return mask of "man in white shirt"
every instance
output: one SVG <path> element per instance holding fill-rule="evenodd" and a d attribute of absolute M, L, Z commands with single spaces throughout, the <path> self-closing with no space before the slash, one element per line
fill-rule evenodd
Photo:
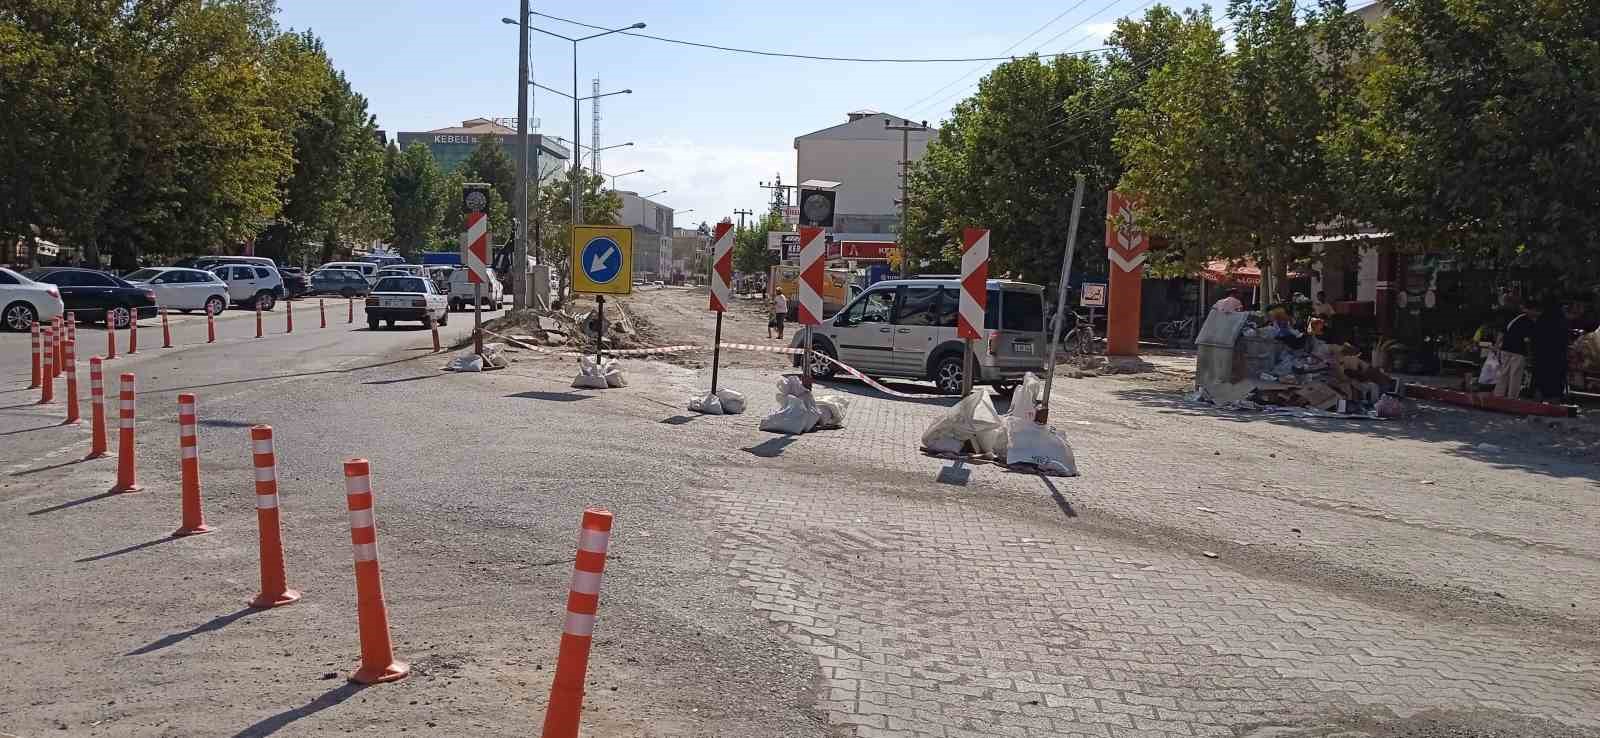
<path fill-rule="evenodd" d="M 769 338 L 772 338 L 775 332 L 777 338 L 781 340 L 784 336 L 784 324 L 788 311 L 788 300 L 782 292 L 777 292 L 772 304 L 772 314 L 769 320 Z"/>
<path fill-rule="evenodd" d="M 1244 306 L 1242 302 L 1238 297 L 1239 292 L 1236 288 L 1228 291 L 1225 297 L 1214 304 L 1213 310 L 1225 313 L 1233 313 L 1240 312 Z"/>

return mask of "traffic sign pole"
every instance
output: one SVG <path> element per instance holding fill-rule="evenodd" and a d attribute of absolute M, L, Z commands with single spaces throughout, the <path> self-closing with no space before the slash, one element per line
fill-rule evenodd
<path fill-rule="evenodd" d="M 961 393 L 963 398 L 971 392 L 975 367 L 974 341 L 980 337 L 985 323 L 990 230 L 977 228 L 967 228 L 963 230 L 957 335 L 964 341 L 962 382 Z"/>
<path fill-rule="evenodd" d="M 714 232 L 710 281 L 710 309 L 716 313 L 716 322 L 713 349 L 713 361 L 711 387 L 712 394 L 716 393 L 718 386 L 723 315 L 731 298 L 731 267 L 733 238 L 733 223 L 725 221 L 718 224 Z"/>
<path fill-rule="evenodd" d="M 605 298 L 604 294 L 596 295 L 597 311 L 596 344 L 596 362 L 597 366 L 603 361 L 603 343 L 607 330 L 607 325 L 605 317 Z"/>
<path fill-rule="evenodd" d="M 473 335 L 474 353 L 479 355 L 483 353 L 481 318 L 481 285 L 489 280 L 488 256 L 489 233 L 486 209 L 488 205 L 487 197 L 489 184 L 469 183 L 464 186 L 464 203 L 466 208 L 464 241 L 465 255 L 464 261 L 469 271 L 468 276 L 474 290 L 474 324 Z"/>
<path fill-rule="evenodd" d="M 813 357 L 813 326 L 820 323 L 823 309 L 821 293 L 822 287 L 823 263 L 826 250 L 823 227 L 802 226 L 799 231 L 801 244 L 800 253 L 800 272 L 797 287 L 799 302 L 798 317 L 804 328 L 804 351 L 802 373 L 803 384 L 809 391 L 813 383 L 812 361 Z"/>
<path fill-rule="evenodd" d="M 482 342 L 481 315 L 481 284 L 473 284 L 474 294 L 474 352 L 481 355 L 483 353 Z"/>
<path fill-rule="evenodd" d="M 1035 422 L 1042 425 L 1048 422 L 1050 396 L 1057 359 L 1057 353 L 1066 308 L 1065 306 L 1072 262 L 1074 255 L 1085 184 L 1084 175 L 1078 173 L 1076 187 L 1069 221 L 1068 242 L 1061 269 L 1055 320 L 1052 331 L 1046 375 L 1044 381 L 1043 394 L 1036 409 Z M 1091 307 L 1091 327 L 1093 324 L 1093 311 Z"/>

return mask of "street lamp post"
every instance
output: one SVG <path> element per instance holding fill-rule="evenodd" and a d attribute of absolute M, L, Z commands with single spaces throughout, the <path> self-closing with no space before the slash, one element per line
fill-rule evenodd
<path fill-rule="evenodd" d="M 572 99 L 573 132 L 574 147 L 581 138 L 580 131 L 579 104 L 584 98 L 579 95 L 578 75 L 578 44 L 584 41 L 631 30 L 646 28 L 646 23 L 639 22 L 625 27 L 608 30 L 582 37 L 571 37 L 530 26 L 531 30 L 570 42 L 572 46 L 572 93 L 566 96 Z M 581 205 L 581 154 L 578 154 L 577 171 L 572 173 L 571 214 L 571 223 L 574 228 L 582 222 Z M 538 84 L 543 89 L 551 89 Z M 606 95 L 593 96 L 602 97 Z"/>
<path fill-rule="evenodd" d="M 631 175 L 645 172 L 644 168 L 613 175 L 602 172 L 597 172 L 597 173 L 610 178 L 612 184 L 611 188 L 614 192 L 616 189 L 616 180 L 619 178 Z"/>
<path fill-rule="evenodd" d="M 654 197 L 667 193 L 667 190 L 662 190 L 640 198 L 647 200 Z"/>
<path fill-rule="evenodd" d="M 588 152 L 591 159 L 599 151 L 605 151 L 618 148 L 635 146 L 635 142 L 628 142 L 604 146 L 596 150 L 588 146 L 585 146 L 571 142 L 564 138 L 552 135 L 552 139 L 560 142 L 573 144 L 577 148 Z M 607 93 L 608 94 L 622 94 L 621 92 Z M 591 99 L 596 96 L 590 96 L 583 99 Z M 591 171 L 599 172 L 591 166 Z M 565 93 L 556 93 L 565 96 Z"/>

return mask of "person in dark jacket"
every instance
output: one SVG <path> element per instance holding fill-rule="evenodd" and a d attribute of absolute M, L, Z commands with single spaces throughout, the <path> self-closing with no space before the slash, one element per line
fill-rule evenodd
<path fill-rule="evenodd" d="M 1552 305 L 1541 314 L 1535 322 L 1532 340 L 1533 375 L 1534 385 L 1541 399 L 1558 402 L 1565 399 L 1568 367 L 1568 351 L 1570 343 L 1570 326 L 1564 305 Z"/>
<path fill-rule="evenodd" d="M 1538 303 L 1531 299 L 1522 303 L 1521 310 L 1508 323 L 1500 339 L 1498 357 L 1500 367 L 1493 395 L 1505 398 L 1516 398 L 1520 396 L 1527 358 L 1531 350 L 1534 326 L 1542 311 Z"/>

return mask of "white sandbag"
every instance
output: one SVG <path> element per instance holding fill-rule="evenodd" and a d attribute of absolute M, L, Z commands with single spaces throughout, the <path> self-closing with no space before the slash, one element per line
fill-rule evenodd
<path fill-rule="evenodd" d="M 448 371 L 465 372 L 481 372 L 483 369 L 483 360 L 480 356 L 470 353 L 459 354 L 452 358 L 446 368 Z"/>
<path fill-rule="evenodd" d="M 1033 372 L 1028 372 L 1021 383 L 1013 390 L 1009 412 L 1013 416 L 1033 417 L 1039 400 L 1043 392 L 1043 383 Z"/>
<path fill-rule="evenodd" d="M 784 402 L 780 409 L 764 418 L 759 425 L 760 430 L 795 435 L 804 433 L 812 429 L 821 418 L 821 414 L 810 402 L 809 397 L 803 398 L 796 395 L 782 395 Z"/>
<path fill-rule="evenodd" d="M 600 365 L 591 357 L 583 356 L 580 360 L 580 371 L 573 381 L 572 386 L 576 388 L 583 388 L 604 389 L 609 387 L 608 380 Z"/>
<path fill-rule="evenodd" d="M 620 364 L 617 360 L 607 358 L 602 366 L 604 378 L 608 387 L 615 388 L 628 386 L 625 376 L 622 371 Z"/>
<path fill-rule="evenodd" d="M 723 413 L 728 414 L 739 414 L 743 412 L 746 406 L 746 399 L 742 394 L 735 390 L 725 388 L 719 390 L 714 394 L 720 403 Z"/>
<path fill-rule="evenodd" d="M 687 408 L 691 411 L 709 415 L 721 415 L 725 413 L 720 399 L 717 394 L 709 393 L 702 397 L 690 398 Z"/>
<path fill-rule="evenodd" d="M 810 392 L 805 387 L 800 378 L 790 375 L 784 375 L 777 380 L 777 390 L 776 401 L 779 407 L 783 406 L 785 396 L 796 396 L 809 398 Z"/>
<path fill-rule="evenodd" d="M 931 449 L 948 448 L 951 441 L 957 445 L 970 444 L 976 454 L 1000 455 L 1004 453 L 1006 444 L 1006 432 L 1001 418 L 996 411 L 986 388 L 981 388 L 969 394 L 947 413 L 936 421 L 921 437 L 921 446 Z"/>
<path fill-rule="evenodd" d="M 845 419 L 845 414 L 849 404 L 849 400 L 843 396 L 833 395 L 816 398 L 815 405 L 821 416 L 817 426 L 818 429 L 836 429 L 844 427 Z"/>
<path fill-rule="evenodd" d="M 1004 456 L 1007 465 L 1027 464 L 1035 467 L 1043 473 L 1056 476 L 1078 476 L 1072 450 L 1062 435 L 1050 427 L 1033 422 L 1030 418 L 1019 416 L 1014 413 L 1006 418 L 1007 444 Z"/>

